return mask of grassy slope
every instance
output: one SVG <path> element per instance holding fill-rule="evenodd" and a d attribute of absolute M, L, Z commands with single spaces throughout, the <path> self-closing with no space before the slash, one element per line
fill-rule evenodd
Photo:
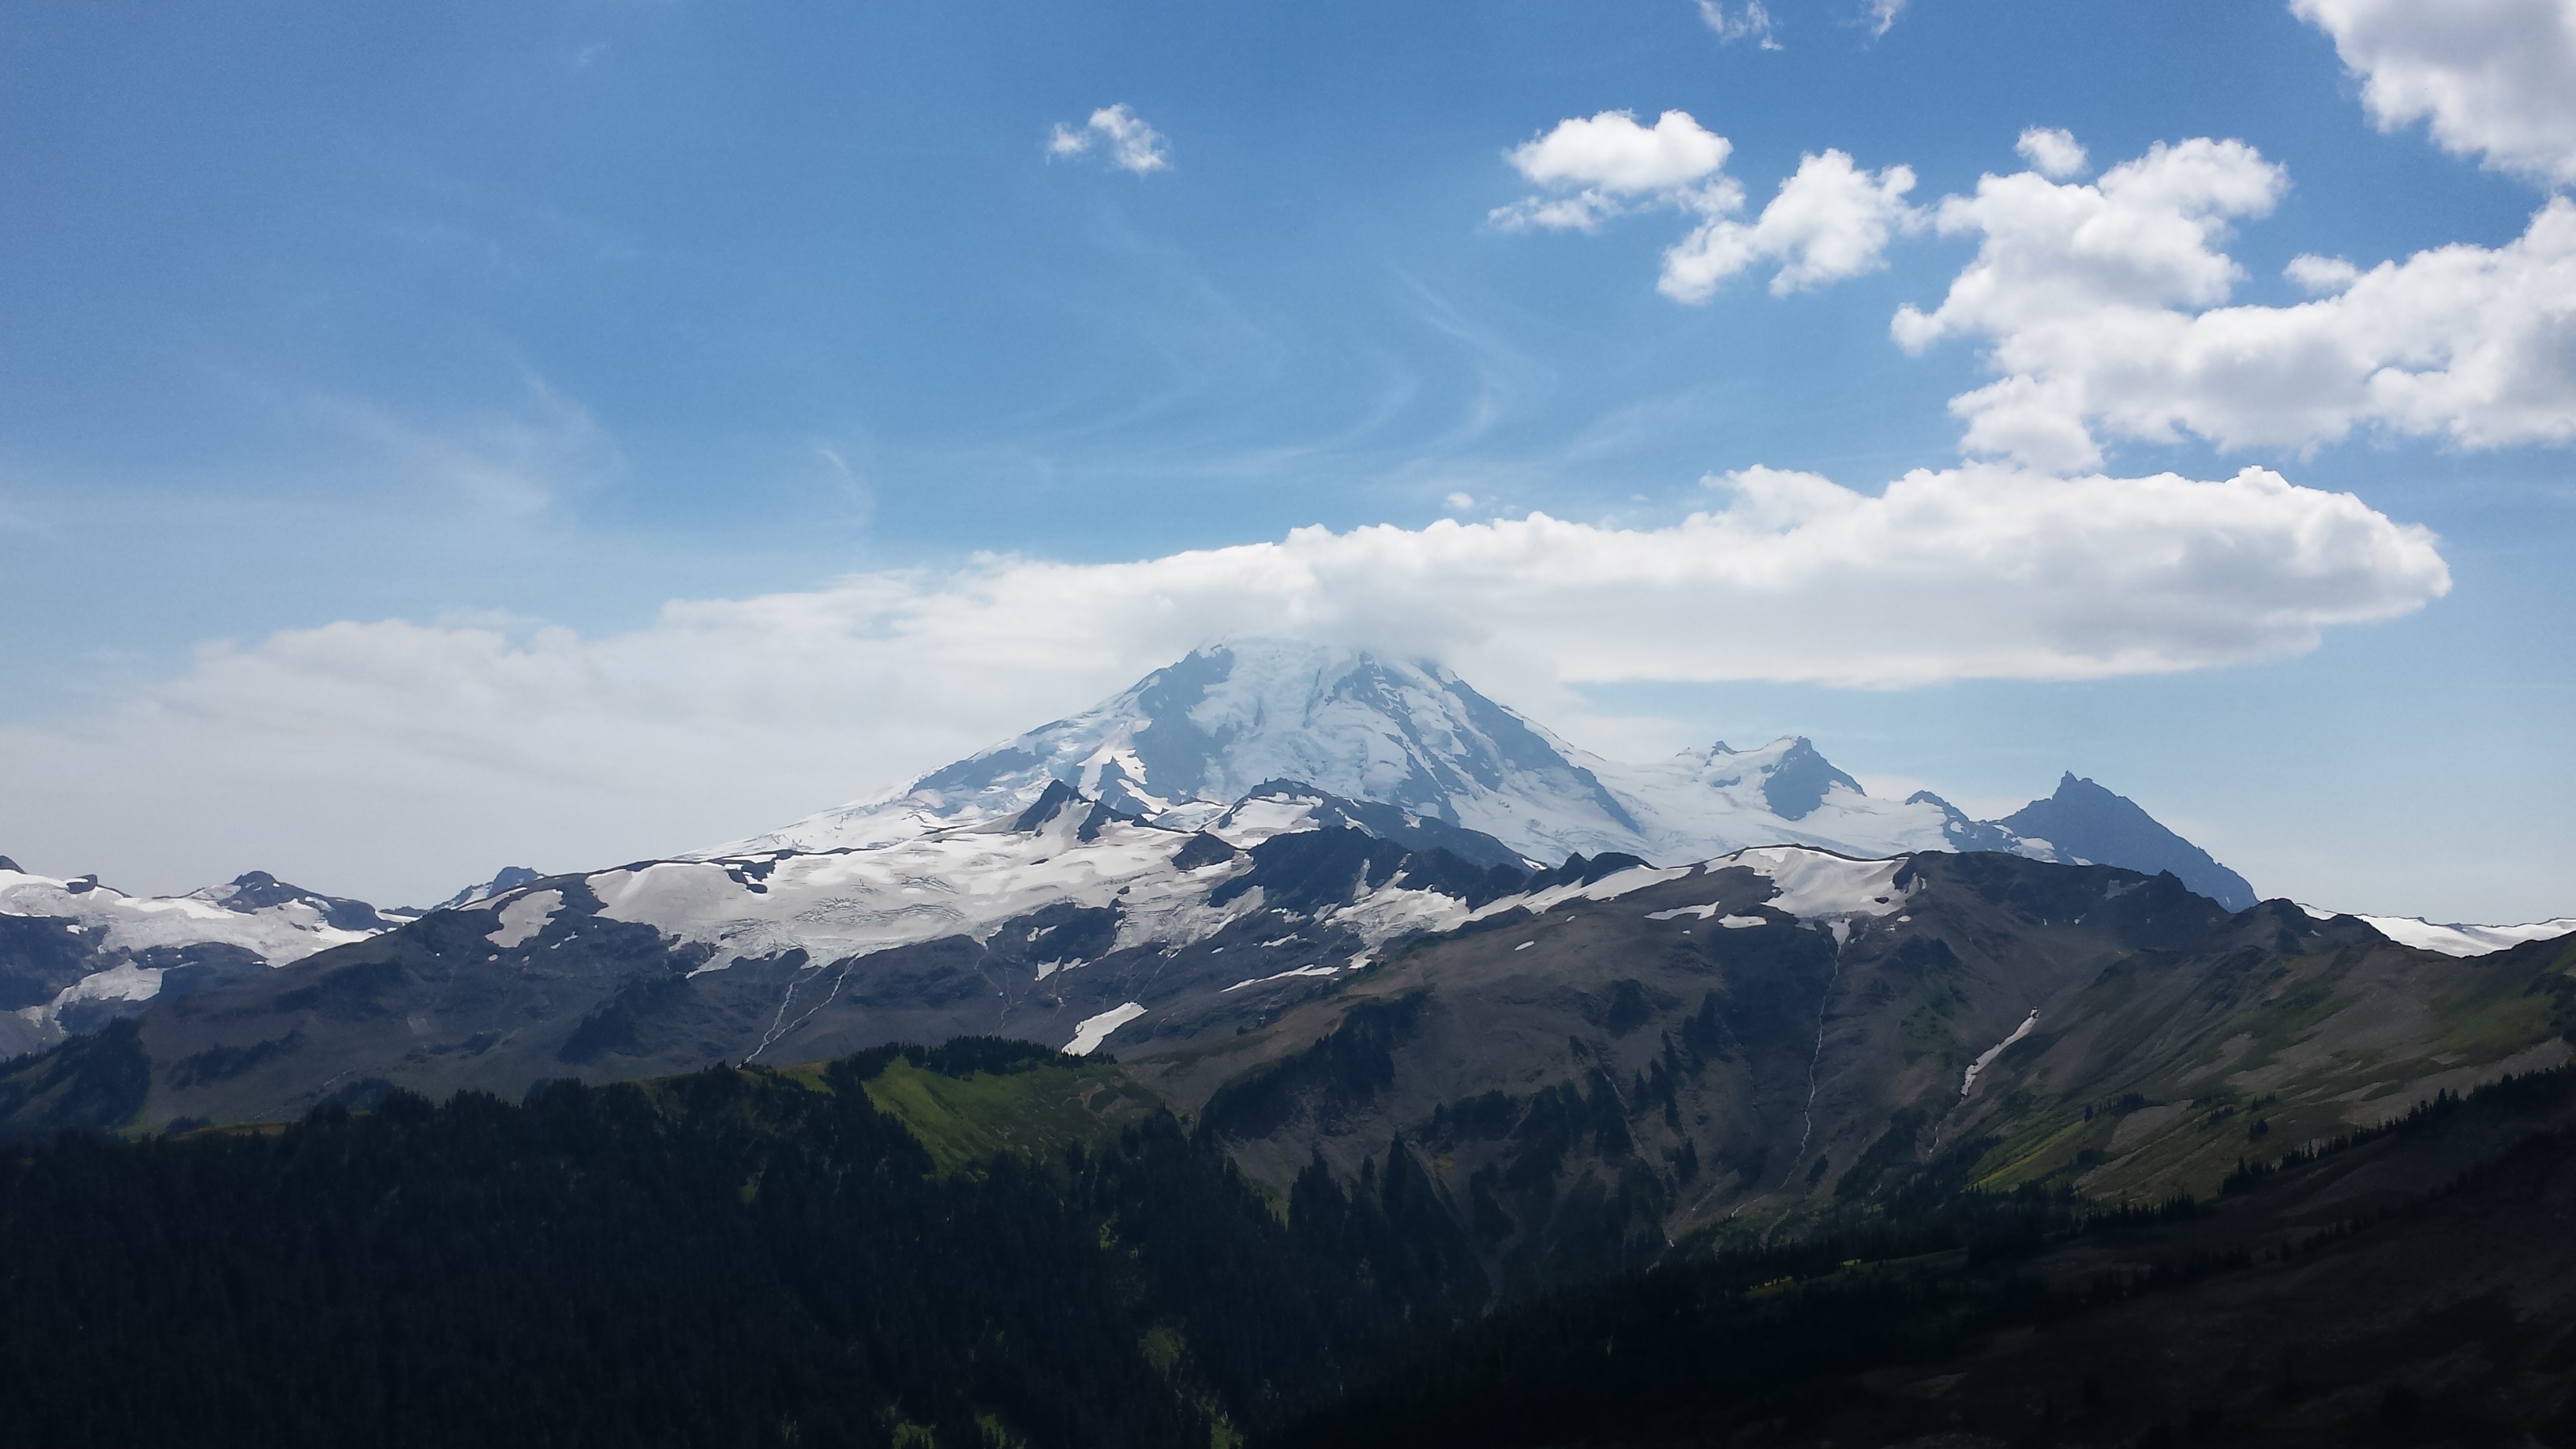
<path fill-rule="evenodd" d="M 1116 1063 L 1033 1067 L 999 1074 L 979 1071 L 963 1078 L 931 1071 L 898 1056 L 865 1086 L 872 1103 L 904 1123 L 943 1171 L 955 1172 L 1007 1151 L 1039 1158 L 1057 1157 L 1070 1145 L 1092 1146 L 1159 1109 L 1159 1101 L 1129 1080 Z"/>
<path fill-rule="evenodd" d="M 2267 962 L 2247 980 L 2216 974 L 2186 1000 L 2160 1001 L 2137 969 L 2113 965 L 2087 988 L 2072 1015 L 2102 1024 L 2084 1044 L 2086 1056 L 2058 1049 L 2055 1036 L 2035 1036 L 2006 1053 L 1989 1072 L 1996 1100 L 1970 1130 L 2002 1139 L 1978 1163 L 1977 1185 L 1994 1189 L 2062 1181 L 2109 1200 L 2156 1200 L 2178 1190 L 2207 1196 L 2238 1162 L 2384 1120 L 2436 1092 L 2568 1060 L 2569 999 L 2576 994 L 2576 942 L 2551 942 L 2492 957 L 2450 963 L 2393 947 L 2345 947 L 2328 954 Z M 2118 1065 L 2118 1071 L 2087 1070 L 2095 1062 Z"/>

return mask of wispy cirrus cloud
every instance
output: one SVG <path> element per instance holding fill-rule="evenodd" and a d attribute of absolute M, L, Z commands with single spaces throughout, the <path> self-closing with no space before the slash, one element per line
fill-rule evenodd
<path fill-rule="evenodd" d="M 1779 50 L 1783 48 L 1776 37 L 1774 20 L 1760 0 L 1747 0 L 1738 8 L 1730 10 L 1723 0 L 1696 0 L 1698 10 L 1704 22 L 1717 36 L 1722 44 L 1731 44 L 1739 40 L 1752 40 L 1762 50 Z"/>

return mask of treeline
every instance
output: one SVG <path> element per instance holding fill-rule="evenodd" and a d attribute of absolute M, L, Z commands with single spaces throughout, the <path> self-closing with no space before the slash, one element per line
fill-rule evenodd
<path fill-rule="evenodd" d="M 2429 1099 L 2418 1099 L 2407 1111 L 2371 1127 L 2363 1127 L 2291 1148 L 2272 1160 L 2239 1158 L 2234 1169 L 2221 1181 L 2222 1196 L 2247 1191 L 2280 1172 L 2323 1160 L 2384 1138 L 2436 1127 L 2472 1106 L 2522 1112 L 2539 1110 L 2576 1100 L 2576 1067 L 2561 1066 L 2518 1074 L 2508 1073 L 2465 1094 L 2444 1088 Z"/>
<path fill-rule="evenodd" d="M 645 1086 L 542 1085 L 517 1104 L 470 1092 L 441 1105 L 397 1093 L 363 1114 L 333 1108 L 281 1129 L 124 1142 L 80 1136 L 0 1152 L 0 1363 L 10 1441 L 34 1445 L 458 1446 L 869 1445 L 1204 1446 L 1314 1409 L 1483 1307 L 1471 1252 L 1400 1145 L 1353 1190 L 1303 1178 L 1284 1223 L 1216 1147 L 1158 1116 L 1099 1148 L 1040 1163 L 1005 1155 L 974 1174 L 937 1174 L 925 1150 L 862 1089 L 889 1053 L 827 1067 L 818 1086 L 768 1071 L 717 1069 Z M 912 1056 L 951 1073 L 1042 1068 L 1023 1048 L 967 1043 Z"/>

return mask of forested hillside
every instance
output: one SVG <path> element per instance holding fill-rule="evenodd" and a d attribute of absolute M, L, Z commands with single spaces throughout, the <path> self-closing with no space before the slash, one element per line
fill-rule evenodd
<path fill-rule="evenodd" d="M 443 1105 L 397 1093 L 363 1114 L 328 1108 L 293 1126 L 124 1142 L 74 1136 L 0 1155 L 0 1366 L 13 1442 L 110 1445 L 1209 1445 L 1318 1405 L 1376 1366 L 1483 1306 L 1482 1284 L 1446 1216 L 1418 1198 L 1421 1173 L 1400 1156 L 1352 1197 L 1323 1176 L 1301 1183 L 1285 1222 L 1215 1151 L 1157 1112 L 1035 1155 L 1004 1151 L 950 1172 L 866 1090 L 890 1069 L 969 1083 L 1016 1082 L 1018 1104 L 1082 1095 L 1084 1073 L 1025 1043 L 966 1043 L 927 1052 L 880 1051 L 799 1076 L 721 1068 L 642 1086 L 543 1085 L 518 1104 L 468 1092 Z"/>
<path fill-rule="evenodd" d="M 636 1085 L 543 1084 L 519 1104 L 470 1092 L 439 1105 L 398 1092 L 363 1112 L 327 1107 L 296 1124 L 127 1140 L 73 1134 L 0 1153 L 0 1378 L 10 1385 L 10 1440 L 37 1445 L 804 1445 L 1011 1446 L 1896 1444 L 1944 1431 L 1952 1444 L 2507 1443 L 2576 1427 L 2576 1069 L 2551 1070 L 2428 1101 L 2381 1127 L 2248 1155 L 2214 1196 L 2115 1207 L 2056 1183 L 1978 1190 L 1979 1141 L 1883 1168 L 1800 1224 L 1718 1231 L 1625 1274 L 1612 1238 L 1559 1290 L 1538 1289 L 1486 1232 L 1487 1201 L 1451 1199 L 1418 1148 L 1396 1139 L 1349 1176 L 1313 1160 L 1276 1196 L 1239 1175 L 1212 1125 L 1189 1132 L 1110 1063 L 1071 1061 L 1021 1043 L 969 1038 L 937 1049 L 887 1048 L 798 1073 L 722 1068 Z M 1257 1094 L 1223 1104 L 1223 1119 L 1265 1110 Z"/>
<path fill-rule="evenodd" d="M 2561 1445 L 2576 1441 L 2576 1069 L 2555 1069 L 2424 1102 L 2387 1125 L 2241 1162 L 2217 1196 L 2110 1210 L 2058 1188 L 1963 1194 L 1944 1181 L 1974 1150 L 1904 1173 L 1894 1193 L 1874 1204 L 1847 1203 L 1803 1240 L 1747 1244 L 1514 1306 L 1282 1437 L 1282 1449 L 1548 1446 L 1905 1445 L 1909 1449 L 2226 1444 L 2276 1446 Z"/>

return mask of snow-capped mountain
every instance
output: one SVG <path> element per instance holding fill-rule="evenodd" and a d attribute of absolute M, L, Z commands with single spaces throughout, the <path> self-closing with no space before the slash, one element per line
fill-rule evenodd
<path fill-rule="evenodd" d="M 257 877 L 174 901 L 133 901 L 87 883 L 0 876 L 7 944 L 47 943 L 59 980 L 11 965 L 33 987 L 16 1021 L 59 1034 L 86 1000 L 138 1018 L 133 1037 L 154 1065 L 147 1121 L 265 1119 L 388 1088 L 518 1090 L 549 1075 L 626 1078 L 726 1061 L 793 1065 L 889 1042 L 1011 1035 L 1078 1054 L 1233 1041 L 1435 939 L 1466 939 L 1634 893 L 1650 926 L 1723 935 L 1791 922 L 1824 932 L 1838 950 L 1875 921 L 1906 927 L 1922 870 L 1944 871 L 1964 890 L 1959 909 L 2073 929 L 2114 898 L 2130 913 L 2280 936 L 2285 901 L 2259 922 L 2214 896 L 2244 883 L 2126 799 L 2074 777 L 2005 822 L 1974 822 L 1933 795 L 1878 800 L 1802 738 L 1741 752 L 1721 744 L 1642 767 L 1587 756 L 1438 668 L 1304 646 L 1248 644 L 1201 651 L 1083 715 L 1048 725 L 887 794 L 722 850 L 544 878 L 514 869 L 386 932 L 382 915 Z M 2401 925 L 2346 919 L 2313 929 L 2413 944 Z M 1982 894 L 2005 879 L 2031 897 Z M 1537 950 L 1527 933 L 1496 951 Z"/>
<path fill-rule="evenodd" d="M 1876 799 L 1799 737 L 1740 752 L 1722 743 L 1649 766 L 1615 763 L 1577 749 L 1433 663 L 1388 661 L 1360 651 L 1270 640 L 1246 640 L 1198 651 L 1083 714 L 1042 726 L 893 790 L 714 853 L 841 849 L 884 843 L 1021 811 L 1057 781 L 1136 817 L 1185 829 L 1215 818 L 1256 787 L 1281 780 L 1491 837 L 1535 864 L 1609 851 L 1669 862 L 1701 860 L 1753 845 L 1806 844 L 1863 856 L 1926 849 L 2001 849 L 2058 859 L 2050 844 L 1976 822 L 1928 792 L 1900 801 Z"/>
<path fill-rule="evenodd" d="M 306 891 L 260 871 L 176 897 L 132 897 L 89 876 L 59 879 L 34 874 L 0 856 L 0 1055 L 39 1047 L 128 1011 L 163 993 L 184 994 L 243 971 L 278 966 L 389 930 L 407 916 L 382 914 L 363 902 Z"/>
<path fill-rule="evenodd" d="M 957 935 L 984 942 L 1005 924 L 1046 908 L 1114 913 L 1116 942 L 1190 946 L 1258 907 L 1263 889 L 1221 893 L 1230 871 L 1209 868 L 1285 834 L 1346 833 L 1473 870 L 1541 871 L 1575 856 L 1686 865 L 1753 847 L 1799 845 L 1876 859 L 1921 850 L 2004 850 L 2045 859 L 2180 869 L 2194 888 L 2252 896 L 2241 880 L 2110 792 L 2073 780 L 2007 823 L 1977 823 L 1932 794 L 1879 800 L 1800 737 L 1740 751 L 1721 743 L 1652 765 L 1615 764 L 1577 749 L 1438 666 L 1313 645 L 1253 640 L 1198 651 L 1083 714 L 1043 726 L 886 794 L 714 852 L 547 882 L 517 866 L 448 899 L 438 911 L 501 910 L 486 946 L 508 949 L 543 932 L 558 910 L 645 928 L 700 970 L 794 954 L 816 964 Z M 140 900 L 85 880 L 53 881 L 12 870 L 0 878 L 0 1050 L 20 1050 L 231 975 L 367 938 L 406 918 L 253 875 L 183 897 Z M 1320 914 L 1344 960 L 1402 932 L 1441 928 L 1451 909 L 1387 888 L 1384 876 Z"/>

